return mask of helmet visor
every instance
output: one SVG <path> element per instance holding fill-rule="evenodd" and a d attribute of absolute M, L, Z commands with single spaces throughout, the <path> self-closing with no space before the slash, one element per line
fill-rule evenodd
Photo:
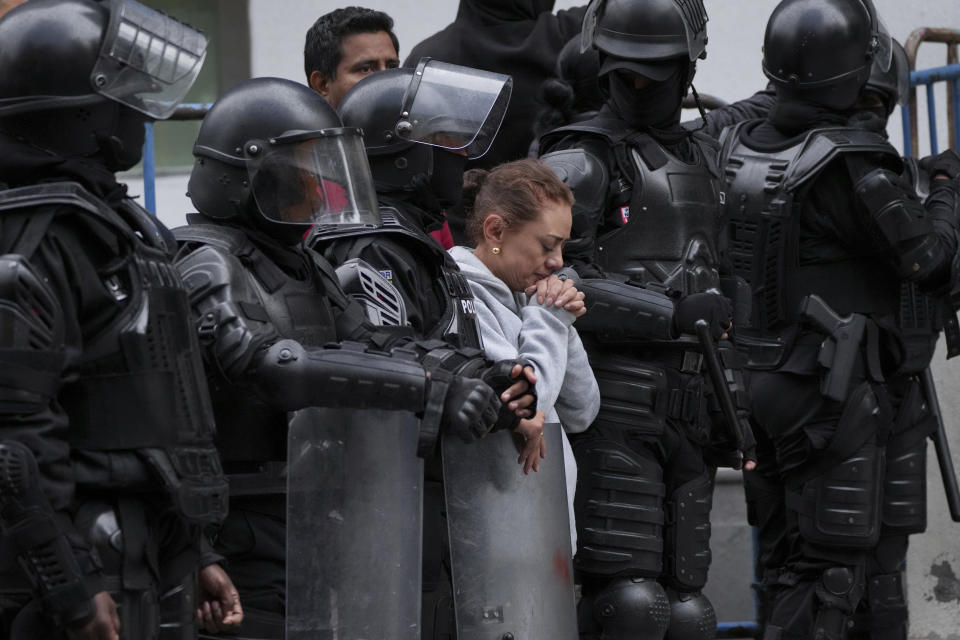
<path fill-rule="evenodd" d="M 512 90 L 512 77 L 428 59 L 422 59 L 405 94 L 401 119 L 396 128 L 397 134 L 405 139 L 451 150 L 464 150 L 468 158 L 478 158 L 488 150 L 504 118 Z"/>
<path fill-rule="evenodd" d="M 203 64 L 208 41 L 205 35 L 186 24 L 149 8 L 133 0 L 114 0 L 111 4 L 111 18 L 98 60 L 91 74 L 91 82 L 98 93 L 156 119 L 163 119 L 170 115 L 192 86 Z"/>
<path fill-rule="evenodd" d="M 353 128 L 337 128 L 315 131 L 291 133 L 266 141 L 249 141 L 244 148 L 252 192 L 261 214 L 271 221 L 298 225 L 325 224 L 345 226 L 379 226 L 380 220 L 379 209 L 360 130 Z"/>
<path fill-rule="evenodd" d="M 596 32 L 598 24 L 599 14 L 600 8 L 603 3 L 603 0 L 593 0 L 589 5 L 584 15 L 581 30 L 580 52 L 584 53 L 594 47 Z"/>
<path fill-rule="evenodd" d="M 887 72 L 891 67 L 893 55 L 893 42 L 889 32 L 879 15 L 872 0 L 862 0 L 869 13 L 871 20 L 871 41 L 869 45 L 869 53 L 872 54 L 873 66 L 883 72 Z"/>

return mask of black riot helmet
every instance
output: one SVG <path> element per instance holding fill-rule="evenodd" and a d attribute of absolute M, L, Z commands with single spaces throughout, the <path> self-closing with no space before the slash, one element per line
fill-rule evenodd
<path fill-rule="evenodd" d="M 339 112 L 345 125 L 363 129 L 366 149 L 377 191 L 383 194 L 413 193 L 423 209 L 435 214 L 457 202 L 462 185 L 463 162 L 480 157 L 488 150 L 503 120 L 512 89 L 512 79 L 508 76 L 423 58 L 415 69 L 405 68 L 390 69 L 367 76 L 353 87 L 340 102 Z"/>
<path fill-rule="evenodd" d="M 581 35 L 581 51 L 594 47 L 599 51 L 601 88 L 609 97 L 612 106 L 625 121 L 639 128 L 675 124 L 679 119 L 680 105 L 693 80 L 697 59 L 705 57 L 707 13 L 701 0 L 592 0 L 585 15 Z M 635 74 L 652 80 L 652 85 L 645 89 L 634 89 L 627 74 Z"/>
<path fill-rule="evenodd" d="M 31 0 L 11 10 L 0 19 L 0 129 L 61 156 L 91 158 L 114 170 L 127 169 L 139 160 L 143 139 L 143 121 L 167 117 L 191 87 L 203 63 L 208 39 L 192 27 L 131 0 Z"/>
<path fill-rule="evenodd" d="M 842 111 L 852 107 L 869 77 L 871 68 L 875 62 L 881 71 L 889 70 L 892 53 L 890 37 L 870 0 L 783 0 L 774 10 L 767 24 L 764 42 L 763 71 L 777 89 L 779 95 L 788 99 L 797 99 Z"/>
<path fill-rule="evenodd" d="M 879 60 L 875 60 L 872 66 L 870 76 L 863 91 L 871 91 L 879 95 L 883 101 L 888 117 L 897 105 L 905 106 L 909 100 L 910 78 L 909 60 L 905 50 L 897 40 L 891 38 L 892 52 L 892 59 L 889 68 L 885 70 Z"/>
<path fill-rule="evenodd" d="M 312 224 L 355 225 L 379 225 L 379 212 L 359 129 L 343 127 L 337 113 L 321 96 L 305 85 L 281 78 L 255 78 L 233 86 L 216 102 L 204 118 L 193 152 L 196 159 L 188 184 L 188 194 L 200 213 L 215 219 L 231 219 L 238 224 L 257 228 L 288 244 L 296 243 Z"/>

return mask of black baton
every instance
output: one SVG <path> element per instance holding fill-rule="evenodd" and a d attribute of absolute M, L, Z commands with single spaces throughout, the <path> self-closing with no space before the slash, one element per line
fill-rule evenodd
<path fill-rule="evenodd" d="M 920 384 L 924 399 L 937 423 L 937 429 L 930 437 L 934 444 L 939 468 L 951 517 L 954 522 L 960 522 L 960 488 L 958 484 L 940 407 L 936 394 L 932 373 L 928 366 L 920 376 Z"/>
<path fill-rule="evenodd" d="M 707 371 L 715 390 L 731 435 L 742 458 L 744 445 L 744 434 L 722 365 L 718 356 L 708 323 L 703 319 L 695 321 L 695 329 L 707 367 Z"/>

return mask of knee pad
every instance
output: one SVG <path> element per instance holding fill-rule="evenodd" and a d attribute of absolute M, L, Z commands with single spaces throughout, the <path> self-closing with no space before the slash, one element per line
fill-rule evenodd
<path fill-rule="evenodd" d="M 605 640 L 661 640 L 666 632 L 670 619 L 670 603 L 664 588 L 655 580 L 644 578 L 620 578 L 613 581 L 597 595 L 593 602 L 592 612 L 594 619 L 602 629 L 601 637 Z"/>
<path fill-rule="evenodd" d="M 823 572 L 815 587 L 815 592 L 818 602 L 817 610 L 813 630 L 813 637 L 825 640 L 845 640 L 852 624 L 853 615 L 863 596 L 865 588 L 862 568 L 832 567 Z"/>
<path fill-rule="evenodd" d="M 715 637 L 717 624 L 715 611 L 712 605 L 705 595 L 700 592 L 678 592 L 672 589 L 667 592 L 670 603 L 670 619 L 666 636 L 666 640 L 709 640 Z"/>
<path fill-rule="evenodd" d="M 887 531 L 899 534 L 922 533 L 926 528 L 926 454 L 927 442 L 925 437 L 921 437 L 917 442 L 905 448 L 888 446 L 883 483 L 882 523 Z"/>
<path fill-rule="evenodd" d="M 710 538 L 711 533 L 710 514 L 712 506 L 713 483 L 709 475 L 704 474 L 678 487 L 668 499 L 667 512 L 671 515 L 666 528 L 666 568 L 671 582 L 688 589 L 699 590 L 705 585 L 711 561 Z"/>
<path fill-rule="evenodd" d="M 809 543 L 835 547 L 865 548 L 872 547 L 879 540 L 880 516 L 881 474 L 884 460 L 883 450 L 873 441 L 864 444 L 851 456 L 814 478 L 803 483 L 800 494 L 788 491 L 786 495 L 788 508 L 798 512 L 800 535 Z"/>
<path fill-rule="evenodd" d="M 578 533 L 578 550 L 574 562 L 576 570 L 595 576 L 627 575 L 657 577 L 662 570 L 664 512 L 663 501 L 665 493 L 661 466 L 650 452 L 632 449 L 620 443 L 604 439 L 590 438 L 576 442 L 575 453 L 578 465 L 578 487 L 575 500 L 575 510 Z"/>

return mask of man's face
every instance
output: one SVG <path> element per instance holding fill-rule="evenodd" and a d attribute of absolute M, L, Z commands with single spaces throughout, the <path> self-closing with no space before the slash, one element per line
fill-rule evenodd
<path fill-rule="evenodd" d="M 368 75 L 386 69 L 398 67 L 400 63 L 397 52 L 388 33 L 382 30 L 374 33 L 354 33 L 341 38 L 341 59 L 333 79 L 328 78 L 315 69 L 310 75 L 310 85 L 328 101 L 333 107 L 337 108 L 344 95 L 358 82 Z"/>

